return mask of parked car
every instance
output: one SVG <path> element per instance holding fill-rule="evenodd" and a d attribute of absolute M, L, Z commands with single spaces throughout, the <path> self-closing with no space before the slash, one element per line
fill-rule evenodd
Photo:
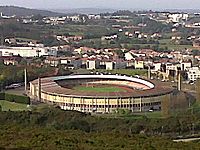
<path fill-rule="evenodd" d="M 7 89 L 14 89 L 22 86 L 24 84 L 22 83 L 15 83 L 13 84 L 12 84 L 8 86 L 4 87 Z"/>

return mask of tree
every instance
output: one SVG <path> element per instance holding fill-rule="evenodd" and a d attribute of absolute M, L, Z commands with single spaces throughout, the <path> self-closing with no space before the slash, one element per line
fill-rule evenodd
<path fill-rule="evenodd" d="M 124 58 L 124 54 L 122 50 L 116 50 L 116 54 L 120 57 L 118 58 Z"/>
<path fill-rule="evenodd" d="M 196 101 L 199 102 L 200 102 L 200 80 L 199 78 L 196 82 Z"/>
<path fill-rule="evenodd" d="M 163 100 L 161 102 L 161 107 L 162 113 L 164 117 L 169 117 L 169 112 L 170 114 L 169 110 L 170 112 L 170 99 L 169 95 L 165 95 L 167 96 L 164 96 Z"/>
<path fill-rule="evenodd" d="M 43 18 L 44 17 L 40 14 L 36 14 L 38 15 L 34 15 L 32 18 L 33 20 L 37 20 L 41 21 Z"/>
<path fill-rule="evenodd" d="M 59 43 L 54 36 L 46 36 L 42 38 L 41 42 L 46 46 L 52 46 L 59 45 Z"/>

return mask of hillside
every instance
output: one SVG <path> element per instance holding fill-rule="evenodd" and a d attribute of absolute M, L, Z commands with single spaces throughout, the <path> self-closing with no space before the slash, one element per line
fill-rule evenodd
<path fill-rule="evenodd" d="M 70 14 L 80 14 L 78 13 L 85 14 L 94 14 L 107 13 L 107 12 L 111 13 L 117 11 L 114 9 L 110 9 L 96 8 L 76 8 L 72 9 L 52 9 L 52 11 L 63 13 Z"/>
<path fill-rule="evenodd" d="M 13 16 L 11 15 L 22 16 L 26 16 L 37 15 L 39 14 L 43 16 L 54 16 L 63 15 L 63 13 L 59 13 L 51 11 L 45 10 L 31 9 L 22 7 L 12 6 L 0 6 L 0 13 L 1 11 L 4 15 Z"/>

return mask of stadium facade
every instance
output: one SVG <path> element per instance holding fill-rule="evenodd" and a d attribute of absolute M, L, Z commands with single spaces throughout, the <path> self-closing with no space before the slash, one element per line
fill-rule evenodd
<path fill-rule="evenodd" d="M 40 78 L 30 82 L 30 95 L 32 99 L 39 101 L 56 105 L 60 107 L 65 110 L 74 110 L 84 112 L 109 113 L 115 112 L 120 109 L 127 109 L 133 112 L 138 112 L 147 111 L 151 109 L 160 109 L 162 100 L 167 97 L 170 98 L 173 94 L 173 89 L 164 87 L 146 80 L 139 78 L 126 76 L 116 75 L 72 75 L 68 76 L 62 76 L 54 77 Z M 105 85 L 122 87 L 128 89 L 128 90 L 120 92 L 99 92 L 81 91 L 71 88 L 78 85 L 90 86 L 101 85 Z"/>

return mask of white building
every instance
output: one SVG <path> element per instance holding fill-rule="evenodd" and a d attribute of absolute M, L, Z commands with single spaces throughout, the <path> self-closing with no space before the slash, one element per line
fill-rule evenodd
<path fill-rule="evenodd" d="M 109 35 L 107 36 L 102 36 L 101 38 L 102 42 L 104 40 L 108 40 L 117 39 L 118 37 L 118 35 Z"/>
<path fill-rule="evenodd" d="M 146 54 L 144 53 L 133 53 L 131 54 L 137 57 L 146 57 Z"/>
<path fill-rule="evenodd" d="M 36 47 L 0 47 L 0 54 L 3 56 L 14 56 L 18 55 L 22 57 L 29 57 L 46 56 L 57 56 L 57 50 L 52 48 L 44 47 L 46 48 L 42 47 L 44 48 Z"/>
<path fill-rule="evenodd" d="M 126 53 L 125 54 L 125 60 L 134 60 L 134 59 L 133 55 L 129 52 L 128 52 Z"/>
<path fill-rule="evenodd" d="M 144 61 L 135 61 L 134 63 L 135 69 L 144 69 Z"/>
<path fill-rule="evenodd" d="M 63 65 L 68 66 L 69 69 L 69 67 L 75 69 L 81 68 L 82 62 L 82 60 L 78 59 L 63 58 L 60 59 L 60 64 Z"/>
<path fill-rule="evenodd" d="M 53 67 L 57 67 L 59 65 L 60 61 L 59 59 L 55 58 L 47 58 L 46 60 L 45 58 L 45 62 L 44 60 L 45 64 L 48 64 Z"/>
<path fill-rule="evenodd" d="M 78 15 L 74 15 L 76 16 L 70 16 L 69 19 L 73 22 L 81 22 L 80 16 Z"/>
<path fill-rule="evenodd" d="M 191 81 L 196 81 L 199 77 L 200 79 L 200 71 L 199 67 L 193 67 L 189 69 L 188 70 L 187 74 L 188 76 L 188 80 Z"/>
<path fill-rule="evenodd" d="M 181 70 L 184 71 L 192 67 L 192 63 L 190 62 L 182 62 L 180 68 L 181 66 Z"/>
<path fill-rule="evenodd" d="M 99 15 L 93 14 L 89 14 L 88 17 L 88 19 L 97 19 L 95 20 L 101 19 L 101 16 Z"/>
<path fill-rule="evenodd" d="M 166 63 L 166 72 L 169 76 L 170 74 L 170 72 L 173 71 L 175 76 L 176 74 L 177 76 L 178 70 L 178 69 L 180 66 L 180 64 L 178 63 Z"/>
<path fill-rule="evenodd" d="M 113 70 L 114 68 L 114 63 L 112 62 L 105 62 L 106 70 Z"/>
<path fill-rule="evenodd" d="M 187 21 L 189 16 L 188 14 L 175 13 L 173 14 L 169 14 L 168 17 L 170 22 L 178 23 L 179 22 L 183 21 Z"/>
<path fill-rule="evenodd" d="M 0 18 L 9 19 L 15 17 L 15 15 L 11 16 L 8 16 L 4 15 L 1 11 L 0 16 Z"/>
<path fill-rule="evenodd" d="M 87 62 L 87 66 L 86 66 L 88 70 L 98 69 L 100 64 L 101 63 L 97 60 L 90 60 Z"/>
<path fill-rule="evenodd" d="M 183 71 L 189 70 L 192 66 L 192 63 L 190 62 L 183 62 L 181 63 L 166 63 L 166 72 L 169 76 L 170 72 L 170 71 L 174 71 L 175 75 L 177 75 L 179 69 Z"/>
<path fill-rule="evenodd" d="M 153 65 L 154 69 L 151 71 L 160 71 L 161 69 L 161 63 L 153 63 Z"/>

